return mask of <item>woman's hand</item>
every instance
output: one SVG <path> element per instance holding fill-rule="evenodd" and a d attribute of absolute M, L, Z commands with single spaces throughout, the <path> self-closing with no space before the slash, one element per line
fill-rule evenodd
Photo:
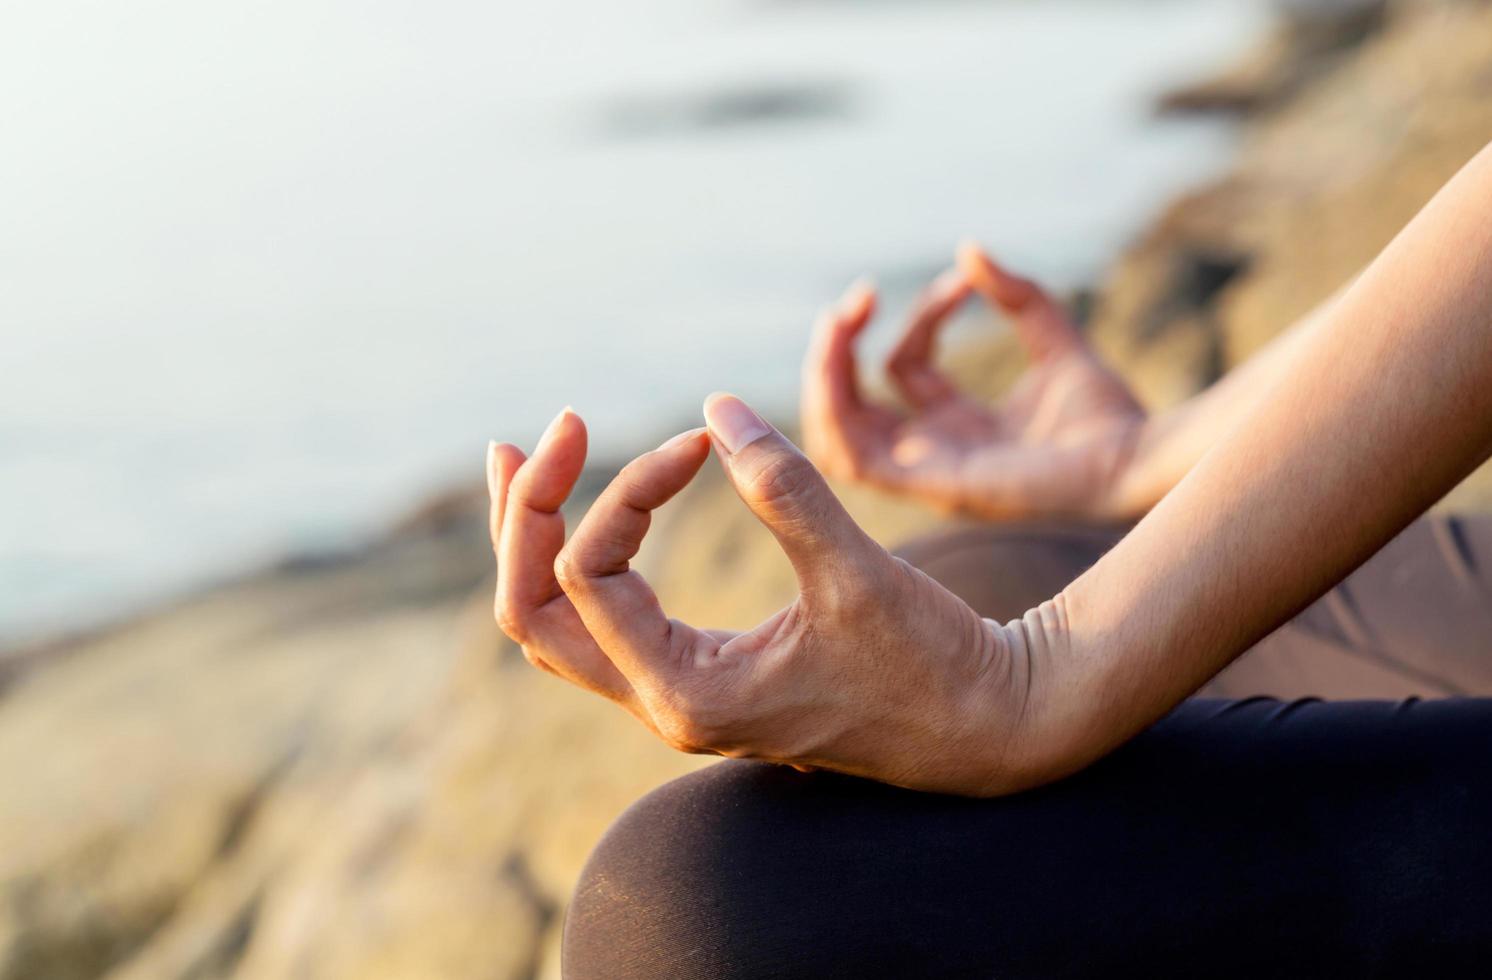
<path fill-rule="evenodd" d="M 1004 628 L 985 620 L 923 573 L 888 554 L 853 523 L 813 466 L 792 444 L 737 398 L 717 394 L 706 403 L 707 428 L 684 433 L 630 463 L 596 501 L 567 544 L 560 508 L 581 473 L 587 436 L 581 419 L 568 409 L 553 422 L 530 459 L 511 445 L 494 445 L 489 453 L 493 540 L 498 556 L 496 620 L 535 665 L 617 702 L 675 749 L 833 769 L 913 788 L 976 795 L 1008 792 L 1042 779 L 1024 756 L 1020 728 L 1035 687 L 1032 665 L 1060 641 L 1057 618 Z M 706 459 L 712 442 L 739 497 L 775 536 L 795 568 L 801 592 L 790 605 L 748 633 L 704 631 L 666 617 L 652 589 L 629 565 L 648 529 L 651 512 L 689 483 Z M 699 587 L 731 588 L 726 580 Z"/>
<path fill-rule="evenodd" d="M 910 408 L 910 415 L 864 401 L 857 382 L 853 342 L 871 319 L 876 297 L 868 286 L 855 287 L 819 321 L 804 371 L 802 406 L 805 444 L 811 457 L 830 475 L 863 481 L 918 498 L 937 507 L 1001 520 L 1056 516 L 1106 520 L 1129 515 L 1117 495 L 1146 416 L 1123 382 L 1102 364 L 1059 305 L 1036 284 L 1009 274 L 973 245 L 961 248 L 957 267 L 937 279 L 920 298 L 887 364 L 888 374 Z M 1032 363 L 1004 402 L 993 409 L 961 392 L 932 362 L 937 330 L 973 290 L 1010 317 Z"/>

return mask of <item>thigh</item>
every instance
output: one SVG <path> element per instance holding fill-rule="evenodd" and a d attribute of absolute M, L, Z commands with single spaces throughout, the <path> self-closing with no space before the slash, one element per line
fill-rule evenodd
<path fill-rule="evenodd" d="M 1460 694 L 1492 695 L 1492 516 L 1428 516 L 1417 521 L 1315 603 L 1233 662 L 1200 691 L 1205 696 L 1236 698 L 1264 695 L 1275 697 L 1395 698 Z M 1068 526 L 964 528 L 911 543 L 897 552 L 962 597 L 984 616 L 1007 622 L 1061 589 L 1099 559 L 1127 529 Z"/>
<path fill-rule="evenodd" d="M 915 793 L 847 777 L 747 762 L 724 762 L 670 784 L 636 804 L 605 836 L 582 876 L 565 924 L 565 975 L 572 980 L 922 976 L 984 978 L 1152 976 L 1277 977 L 1442 975 L 1482 967 L 1492 955 L 1492 850 L 1486 830 L 1492 811 L 1487 765 L 1492 758 L 1492 701 L 1285 703 L 1260 699 L 1241 702 L 1192 701 L 1104 761 L 1058 784 L 1011 798 L 976 800 Z"/>
<path fill-rule="evenodd" d="M 1032 524 L 1028 525 L 983 525 L 964 527 L 914 540 L 895 550 L 897 555 L 933 577 L 985 617 L 1006 623 L 1057 593 L 1105 554 L 1128 530 L 1127 526 L 1093 526 L 1062 524 Z"/>
<path fill-rule="evenodd" d="M 1430 515 L 1413 523 L 1351 575 L 1204 686 L 1203 693 L 1225 698 L 1267 694 L 1279 697 L 1321 696 L 1352 698 L 1492 694 L 1492 517 Z"/>

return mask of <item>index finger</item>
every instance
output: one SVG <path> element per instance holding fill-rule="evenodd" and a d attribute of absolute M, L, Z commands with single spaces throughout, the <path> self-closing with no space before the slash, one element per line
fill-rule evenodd
<path fill-rule="evenodd" d="M 530 459 L 523 462 L 509 481 L 499 539 L 498 576 L 494 608 L 500 628 L 523 647 L 525 655 L 542 668 L 621 703 L 643 718 L 633 690 L 588 632 L 556 580 L 554 562 L 564 542 L 565 522 L 559 508 L 568 498 L 580 476 L 585 458 L 586 430 L 580 417 L 567 408 L 551 425 Z"/>
<path fill-rule="evenodd" d="M 1038 360 L 1084 346 L 1082 338 L 1062 307 L 1038 283 L 1012 274 L 994 261 L 976 243 L 966 242 L 959 247 L 957 263 L 970 283 L 985 299 L 1008 315 L 1023 345 L 1032 357 Z"/>
<path fill-rule="evenodd" d="M 836 304 L 823 312 L 816 323 L 810 350 L 804 364 L 803 393 L 805 404 L 842 417 L 861 406 L 857 365 L 853 348 L 854 340 L 870 321 L 876 305 L 876 292 L 869 282 L 863 280 L 854 284 Z"/>
<path fill-rule="evenodd" d="M 489 514 L 489 531 L 494 553 L 498 553 L 508 488 L 514 474 L 526 459 L 525 454 L 514 445 L 489 442 L 487 458 L 487 477 L 490 501 Z"/>
<path fill-rule="evenodd" d="M 555 563 L 559 582 L 591 635 L 634 687 L 644 686 L 659 674 L 669 672 L 671 655 L 681 656 L 703 639 L 716 642 L 698 631 L 667 619 L 652 588 L 630 565 L 651 523 L 651 512 L 671 498 L 697 474 L 710 449 L 705 429 L 696 429 L 678 436 L 629 464 L 597 498 Z"/>
<path fill-rule="evenodd" d="M 972 287 L 959 269 L 955 268 L 942 272 L 918 298 L 902 336 L 888 357 L 887 371 L 893 383 L 912 406 L 921 407 L 947 400 L 957 395 L 957 389 L 951 380 L 934 365 L 932 358 L 938 330 L 969 295 Z"/>
<path fill-rule="evenodd" d="M 820 316 L 803 367 L 800 407 L 804 436 L 810 455 L 831 466 L 834 461 L 848 462 L 853 466 L 862 464 L 873 448 L 867 418 L 873 407 L 865 404 L 860 396 L 853 342 L 870 320 L 875 307 L 875 292 L 868 284 L 862 283 L 851 288 L 839 302 Z"/>

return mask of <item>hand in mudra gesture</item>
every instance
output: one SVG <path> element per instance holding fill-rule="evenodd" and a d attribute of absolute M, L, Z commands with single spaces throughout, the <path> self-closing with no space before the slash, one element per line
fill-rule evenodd
<path fill-rule="evenodd" d="M 599 497 L 567 543 L 560 509 L 579 477 L 586 453 L 586 431 L 580 418 L 568 409 L 553 422 L 530 458 L 511 445 L 494 445 L 489 452 L 493 539 L 498 559 L 496 619 L 533 664 L 620 704 L 673 748 L 843 771 L 913 788 L 980 795 L 1009 791 L 1040 778 L 1017 733 L 1029 699 L 1038 693 L 1030 666 L 1036 658 L 1030 627 L 1008 630 L 982 618 L 932 579 L 886 552 L 853 522 L 812 464 L 789 441 L 734 396 L 714 395 L 705 405 L 708 428 L 686 432 L 631 462 Z M 651 513 L 685 486 L 703 465 L 713 446 L 742 502 L 774 535 L 795 569 L 800 591 L 793 603 L 744 634 L 701 629 L 667 618 L 649 584 L 629 566 L 648 528 Z"/>
<path fill-rule="evenodd" d="M 937 279 L 920 297 L 887 364 L 887 373 L 909 408 L 906 413 L 867 401 L 861 393 L 852 344 L 872 318 L 876 298 L 870 287 L 856 287 L 820 318 L 804 368 L 802 422 L 808 454 L 830 475 L 867 482 L 938 506 L 998 520 L 1052 516 L 1102 518 L 1118 516 L 1115 495 L 1146 416 L 1123 382 L 1099 360 L 1060 306 L 1038 285 L 1007 273 L 974 245 L 961 248 L 956 267 Z M 989 406 L 960 391 L 932 360 L 937 331 L 973 291 L 1008 315 L 1032 363 L 1000 405 Z"/>

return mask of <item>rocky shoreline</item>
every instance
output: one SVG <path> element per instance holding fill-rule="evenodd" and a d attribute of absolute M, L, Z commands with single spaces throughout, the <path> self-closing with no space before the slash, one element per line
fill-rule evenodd
<path fill-rule="evenodd" d="M 598 834 L 629 802 L 663 780 L 708 763 L 663 749 L 618 710 L 529 668 L 491 624 L 484 492 L 470 486 L 433 501 L 365 550 L 331 560 L 296 560 L 103 630 L 0 663 L 0 758 L 8 789 L 0 813 L 0 980 L 216 980 L 220 978 L 558 978 L 557 933 L 569 887 Z M 1237 67 L 1166 98 L 1170 111 L 1229 111 L 1243 116 L 1244 145 L 1229 177 L 1178 198 L 1117 261 L 1091 306 L 1090 333 L 1152 406 L 1166 406 L 1205 385 L 1354 274 L 1492 132 L 1492 6 L 1481 2 L 1405 0 L 1295 21 Z M 788 567 L 712 468 L 662 515 L 640 561 L 674 615 L 723 627 L 752 624 L 792 594 Z M 853 488 L 843 488 L 849 509 L 876 537 L 891 543 L 942 523 L 939 516 Z M 983 391 L 994 392 L 1020 365 L 1008 339 L 996 338 L 949 358 L 956 373 Z M 1470 510 L 1492 507 L 1492 478 L 1481 470 L 1442 506 Z M 606 479 L 604 466 L 587 474 L 592 491 Z"/>

